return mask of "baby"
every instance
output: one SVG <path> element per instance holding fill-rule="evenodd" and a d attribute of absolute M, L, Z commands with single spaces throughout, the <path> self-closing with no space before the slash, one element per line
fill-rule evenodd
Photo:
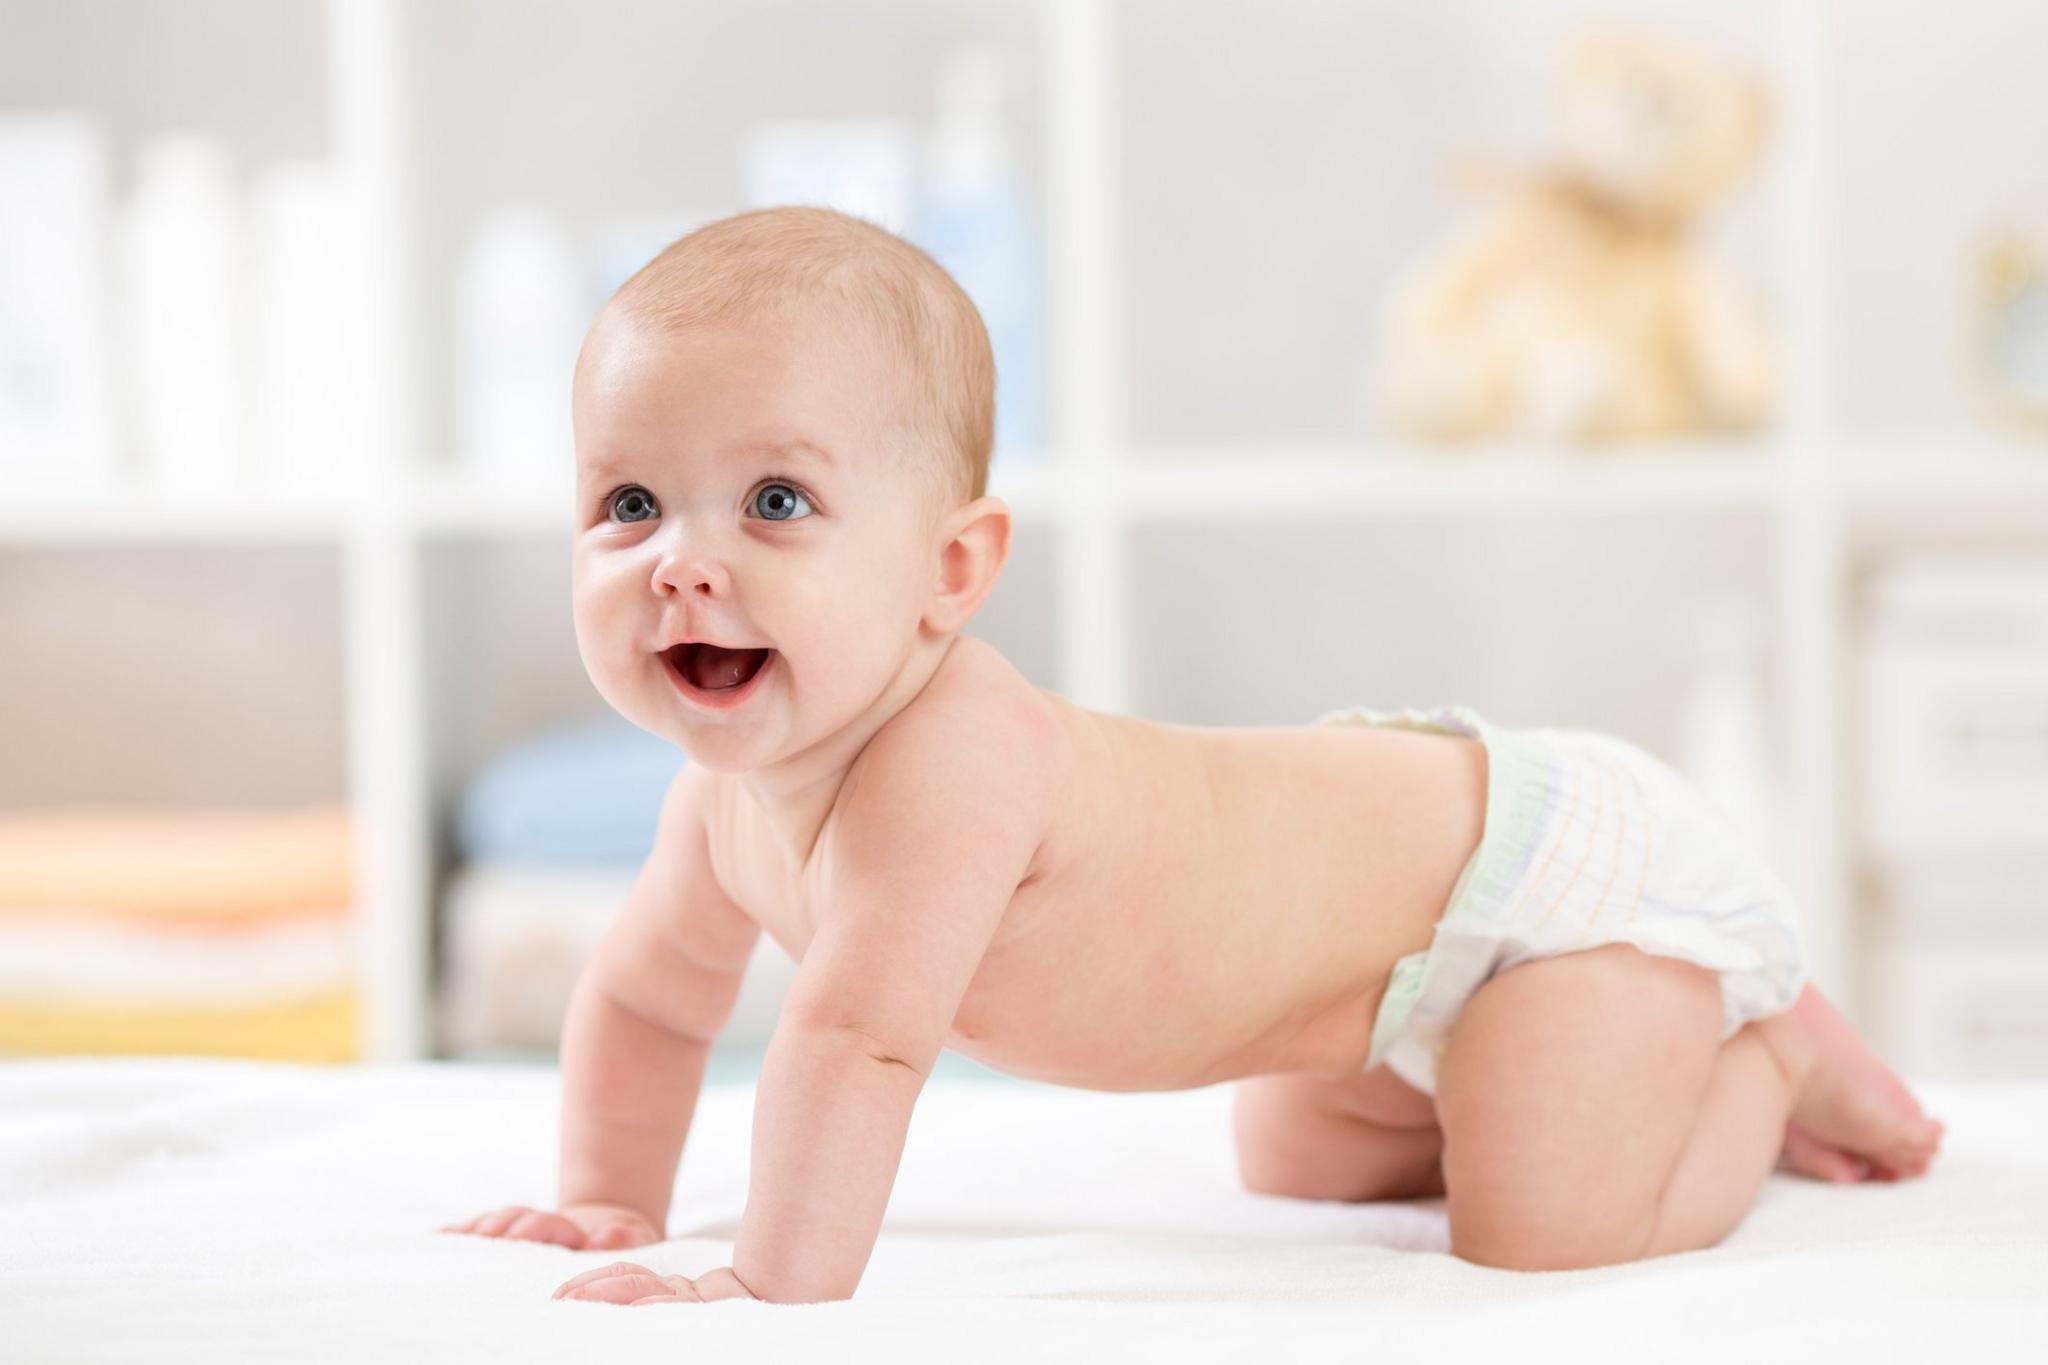
<path fill-rule="evenodd" d="M 925 254 L 876 226 L 820 208 L 774 208 L 723 219 L 674 242 L 620 288 L 592 326 L 575 370 L 574 619 L 582 664 L 609 705 L 688 755 L 663 804 L 654 848 L 574 993 L 564 1025 L 558 1209 L 504 1208 L 443 1229 L 609 1250 L 660 1242 L 705 1065 L 763 929 L 799 964 L 757 1081 L 748 1196 L 730 1265 L 690 1279 L 619 1261 L 571 1278 L 555 1296 L 616 1302 L 837 1300 L 852 1296 L 875 1245 L 917 1095 L 943 1046 L 1031 1080 L 1104 1090 L 1178 1090 L 1235 1080 L 1237 1166 L 1249 1190 L 1313 1200 L 1446 1199 L 1453 1254 L 1482 1265 L 1530 1269 L 1587 1267 L 1712 1246 L 1740 1223 L 1773 1168 L 1845 1181 L 1921 1174 L 1943 1131 L 1805 979 L 1796 911 L 1785 889 L 1706 802 L 1645 751 L 1589 731 L 1498 728 L 1470 710 L 1335 710 L 1299 726 L 1215 728 L 1146 722 L 1087 710 L 1031 684 L 989 644 L 962 633 L 996 582 L 1010 545 L 1009 509 L 986 493 L 994 365 L 970 299 Z"/>

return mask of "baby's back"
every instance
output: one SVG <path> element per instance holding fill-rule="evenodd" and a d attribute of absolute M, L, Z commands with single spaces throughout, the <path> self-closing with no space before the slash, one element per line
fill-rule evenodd
<path fill-rule="evenodd" d="M 1182 1089 L 1271 1071 L 1356 1072 L 1363 1064 L 1381 991 L 1396 959 L 1426 947 L 1458 874 L 1479 844 L 1487 786 L 1483 747 L 1448 734 L 1355 727 L 1200 727 L 1149 722 L 1091 711 L 1029 684 L 992 646 L 964 636 L 934 686 L 1028 690 L 1056 719 L 1058 781 L 1043 840 L 958 1008 L 945 1046 L 1013 1075 L 1099 1090 Z M 767 832 L 748 819 L 744 802 L 720 801 L 727 827 L 712 832 L 725 889 L 799 960 L 827 888 L 800 874 L 766 875 Z"/>

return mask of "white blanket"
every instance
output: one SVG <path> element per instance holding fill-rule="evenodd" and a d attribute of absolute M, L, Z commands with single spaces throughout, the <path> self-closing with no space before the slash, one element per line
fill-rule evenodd
<path fill-rule="evenodd" d="M 2048 1084 L 1915 1086 L 1948 1127 L 1944 1150 L 1925 1179 L 1839 1187 L 1774 1174 L 1743 1226 L 1713 1250 L 1587 1271 L 1518 1274 L 1450 1257 L 1442 1200 L 1354 1206 L 1249 1195 L 1234 1180 L 1227 1087 L 1119 1095 L 935 1077 L 919 1100 L 881 1237 L 853 1300 L 838 1303 L 621 1306 L 550 1300 L 563 1279 L 616 1259 L 691 1275 L 727 1263 L 746 1192 L 752 1086 L 708 1085 L 684 1153 L 667 1242 L 619 1254 L 433 1232 L 438 1224 L 505 1204 L 552 1202 L 559 1075 L 551 1068 L 446 1064 L 336 1069 L 201 1059 L 66 1059 L 0 1062 L 0 1359 L 10 1361 L 290 1359 L 705 1361 L 916 1359 L 1066 1361 L 1145 1356 L 1217 1360 L 1507 1358 L 1765 1360 L 2044 1359 L 2048 1332 Z"/>

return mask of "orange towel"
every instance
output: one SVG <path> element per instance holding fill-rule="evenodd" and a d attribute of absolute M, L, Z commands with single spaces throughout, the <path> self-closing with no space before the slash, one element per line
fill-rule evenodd
<path fill-rule="evenodd" d="M 191 928 L 232 928 L 256 918 L 295 913 L 333 913 L 354 903 L 350 820 L 343 805 L 283 809 L 206 809 L 86 807 L 0 815 L 0 912 L 74 909 L 147 918 L 153 924 L 178 923 Z"/>

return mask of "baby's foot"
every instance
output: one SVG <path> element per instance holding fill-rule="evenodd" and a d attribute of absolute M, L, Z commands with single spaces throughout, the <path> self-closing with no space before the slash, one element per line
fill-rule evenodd
<path fill-rule="evenodd" d="M 1896 1179 L 1922 1175 L 1937 1150 L 1945 1125 L 1925 1113 L 1897 1076 L 1865 1046 L 1849 1024 L 1810 983 L 1789 1012 L 1758 1024 L 1764 1038 L 1804 1083 L 1789 1120 L 1779 1167 L 1826 1180 Z"/>
<path fill-rule="evenodd" d="M 1869 1179 L 1892 1180 L 1897 1178 L 1897 1173 L 1821 1142 L 1796 1124 L 1788 1123 L 1776 1169 L 1835 1183 L 1852 1183 Z"/>

